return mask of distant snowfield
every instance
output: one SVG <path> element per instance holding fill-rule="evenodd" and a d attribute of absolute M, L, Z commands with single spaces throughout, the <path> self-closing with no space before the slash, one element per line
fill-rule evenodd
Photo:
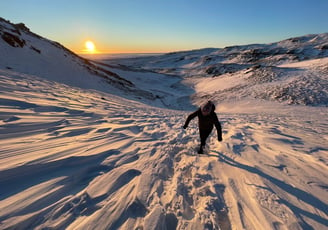
<path fill-rule="evenodd" d="M 207 154 L 197 156 L 196 151 L 199 143 L 196 120 L 192 121 L 188 129 L 183 131 L 182 126 L 190 111 L 163 109 L 98 91 L 76 88 L 33 76 L 6 70 L 0 70 L 0 83 L 0 229 L 33 229 L 54 228 L 65 229 L 327 229 L 328 223 L 328 120 L 326 107 L 289 106 L 249 100 L 218 104 L 217 112 L 223 127 L 223 142 L 218 143 L 214 132 L 208 141 Z"/>

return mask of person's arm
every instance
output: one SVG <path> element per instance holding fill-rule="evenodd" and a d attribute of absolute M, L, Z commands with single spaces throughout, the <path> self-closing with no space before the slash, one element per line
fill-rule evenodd
<path fill-rule="evenodd" d="M 222 130 L 221 125 L 216 114 L 217 113 L 213 113 L 214 124 L 216 128 L 217 132 L 218 141 L 222 142 L 220 141 L 222 141 Z"/>
<path fill-rule="evenodd" d="M 189 115 L 183 127 L 185 130 L 188 126 L 190 121 L 196 117 L 198 113 L 199 110 L 198 110 L 194 112 Z"/>

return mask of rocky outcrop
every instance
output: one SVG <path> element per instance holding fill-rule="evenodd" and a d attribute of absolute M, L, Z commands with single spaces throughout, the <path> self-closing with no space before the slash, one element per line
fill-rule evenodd
<path fill-rule="evenodd" d="M 8 32 L 3 31 L 5 32 L 2 32 L 1 36 L 4 41 L 8 44 L 13 47 L 20 47 L 22 48 L 26 44 L 25 40 L 22 39 L 18 36 Z"/>

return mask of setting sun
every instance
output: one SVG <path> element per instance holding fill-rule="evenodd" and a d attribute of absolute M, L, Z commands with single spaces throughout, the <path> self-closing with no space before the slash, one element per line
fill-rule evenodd
<path fill-rule="evenodd" d="M 96 53 L 96 48 L 93 42 L 91 41 L 86 41 L 85 44 L 85 49 L 86 47 L 85 51 L 86 53 L 90 53 L 91 54 Z"/>

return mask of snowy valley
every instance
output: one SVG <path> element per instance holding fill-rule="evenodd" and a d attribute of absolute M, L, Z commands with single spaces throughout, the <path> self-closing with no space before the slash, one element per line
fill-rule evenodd
<path fill-rule="evenodd" d="M 265 45 L 234 46 L 221 49 L 208 49 L 179 52 L 147 57 L 94 60 L 87 60 L 76 55 L 60 45 L 34 34 L 22 24 L 14 25 L 2 19 L 0 25 L 0 229 L 223 229 L 328 229 L 328 48 L 328 34 L 310 35 Z M 214 100 L 223 130 L 223 142 L 218 142 L 214 131 L 208 140 L 206 155 L 197 155 L 199 140 L 196 119 L 191 122 L 187 130 L 181 128 L 190 113 L 207 100 Z"/>

